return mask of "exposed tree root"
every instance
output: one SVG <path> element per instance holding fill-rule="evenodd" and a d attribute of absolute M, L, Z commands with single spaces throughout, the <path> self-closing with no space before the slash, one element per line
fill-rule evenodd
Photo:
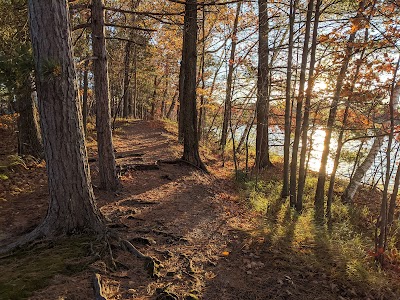
<path fill-rule="evenodd" d="M 159 163 L 166 164 L 185 164 L 193 167 L 207 174 L 210 174 L 207 169 L 203 166 L 200 167 L 188 161 L 181 159 L 175 159 L 173 160 L 160 160 Z"/>
<path fill-rule="evenodd" d="M 143 254 L 127 240 L 121 240 L 121 245 L 127 250 L 133 254 L 137 257 L 144 260 L 144 267 L 150 277 L 155 278 L 159 277 L 158 276 L 158 271 L 160 266 L 160 262 L 154 258 Z"/>
<path fill-rule="evenodd" d="M 95 296 L 95 300 L 107 300 L 103 295 L 101 281 L 101 277 L 99 274 L 95 273 L 93 276 L 93 281 L 92 279 Z"/>

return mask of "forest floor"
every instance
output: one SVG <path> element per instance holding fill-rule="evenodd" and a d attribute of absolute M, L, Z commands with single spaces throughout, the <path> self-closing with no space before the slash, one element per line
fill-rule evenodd
<path fill-rule="evenodd" d="M 315 237 L 307 245 L 293 246 L 291 242 L 295 231 L 294 223 L 285 230 L 283 239 L 277 244 L 262 214 L 252 209 L 243 197 L 229 167 L 222 169 L 220 159 L 210 151 L 204 150 L 201 155 L 209 170 L 208 174 L 182 163 L 171 163 L 179 157 L 182 152 L 172 125 L 155 121 L 131 121 L 120 123 L 114 134 L 116 154 L 125 157 L 116 159 L 119 166 L 136 165 L 121 174 L 122 189 L 117 193 L 107 193 L 94 188 L 98 205 L 113 229 L 143 253 L 156 259 L 161 264 L 150 274 L 145 270 L 143 260 L 117 248 L 110 249 L 118 268 L 113 269 L 104 257 L 110 256 L 104 252 L 101 240 L 95 241 L 90 237 L 81 236 L 71 237 L 50 243 L 44 241 L 10 256 L 0 258 L 0 299 L 94 299 L 92 280 L 94 272 L 99 274 L 106 299 L 218 299 L 225 300 L 248 299 L 400 299 L 398 290 L 387 288 L 374 288 L 367 279 L 352 278 L 346 270 L 338 271 L 342 266 L 341 262 L 335 259 L 323 240 Z M 45 164 L 27 160 L 22 163 L 15 157 L 15 164 L 7 168 L 0 183 L 0 246 L 5 244 L 31 230 L 40 223 L 46 213 L 48 198 Z M 0 160 L 12 159 L 11 154 L 15 152 L 15 145 L 10 134 L 14 129 L 11 123 L 0 128 Z M 96 157 L 94 138 L 89 137 L 88 146 L 89 157 Z M 97 162 L 91 162 L 91 170 L 94 187 L 97 183 Z M 291 212 L 285 210 L 283 218 L 291 218 Z M 143 165 L 152 167 L 148 170 L 139 170 Z M 306 259 L 311 255 L 313 260 Z"/>

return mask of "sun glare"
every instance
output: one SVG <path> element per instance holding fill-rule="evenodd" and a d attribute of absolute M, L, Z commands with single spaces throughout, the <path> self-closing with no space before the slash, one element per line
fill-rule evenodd
<path fill-rule="evenodd" d="M 327 84 L 323 81 L 316 81 L 314 85 L 314 89 L 317 91 L 319 91 L 326 90 L 327 86 Z"/>

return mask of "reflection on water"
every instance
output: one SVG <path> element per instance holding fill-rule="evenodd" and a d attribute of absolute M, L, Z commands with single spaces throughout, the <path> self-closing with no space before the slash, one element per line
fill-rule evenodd
<path fill-rule="evenodd" d="M 311 149 L 309 160 L 309 169 L 318 172 L 320 167 L 324 141 L 326 133 L 321 129 L 317 129 L 313 131 L 310 131 L 308 143 L 311 144 Z M 376 157 L 373 165 L 367 173 L 364 179 L 364 182 L 372 183 L 377 181 L 382 183 L 386 169 L 386 162 L 385 153 L 387 146 L 387 139 L 381 148 L 381 150 Z M 270 151 L 283 157 L 284 134 L 282 130 L 277 126 L 269 127 L 269 137 Z M 362 154 L 361 163 L 372 145 L 373 141 L 374 140 L 370 139 L 362 143 L 360 139 L 345 143 L 342 150 L 342 154 L 346 152 L 355 154 L 359 149 L 361 144 L 362 148 L 361 152 Z M 350 159 L 350 161 L 342 159 L 339 164 L 337 172 L 337 176 L 350 179 L 354 164 L 354 160 Z M 398 157 L 400 144 L 398 141 L 394 140 L 392 152 L 391 166 L 392 170 L 391 182 L 393 182 L 398 165 Z M 337 146 L 337 137 L 333 134 L 330 145 L 330 155 L 328 156 L 327 167 L 327 173 L 329 174 L 333 171 L 334 158 Z M 255 128 L 250 132 L 249 141 L 250 145 L 255 145 L 255 136 L 256 138 Z M 239 139 L 244 130 L 244 126 L 237 129 L 237 136 Z"/>

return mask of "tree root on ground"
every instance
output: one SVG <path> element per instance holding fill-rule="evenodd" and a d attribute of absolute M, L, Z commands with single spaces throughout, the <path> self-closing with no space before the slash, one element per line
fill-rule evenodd
<path fill-rule="evenodd" d="M 142 159 L 141 157 L 144 156 L 144 153 L 125 152 L 124 152 L 122 153 L 117 153 L 115 154 L 115 158 L 117 159 L 121 158 L 134 157 L 139 160 L 143 160 Z M 94 162 L 98 161 L 98 158 L 96 157 L 90 157 L 92 158 L 88 158 L 88 162 Z"/>
<path fill-rule="evenodd" d="M 95 296 L 95 300 L 107 300 L 104 296 L 103 294 L 101 282 L 101 277 L 99 274 L 95 273 L 93 276 L 93 279 L 92 279 Z"/>
<path fill-rule="evenodd" d="M 124 248 L 128 251 L 133 254 L 137 257 L 144 260 L 144 267 L 148 274 L 151 278 L 158 278 L 159 274 L 158 276 L 160 266 L 160 262 L 154 258 L 150 256 L 145 255 L 142 253 L 134 246 L 129 241 L 125 240 L 121 240 L 121 244 L 123 248 Z"/>

